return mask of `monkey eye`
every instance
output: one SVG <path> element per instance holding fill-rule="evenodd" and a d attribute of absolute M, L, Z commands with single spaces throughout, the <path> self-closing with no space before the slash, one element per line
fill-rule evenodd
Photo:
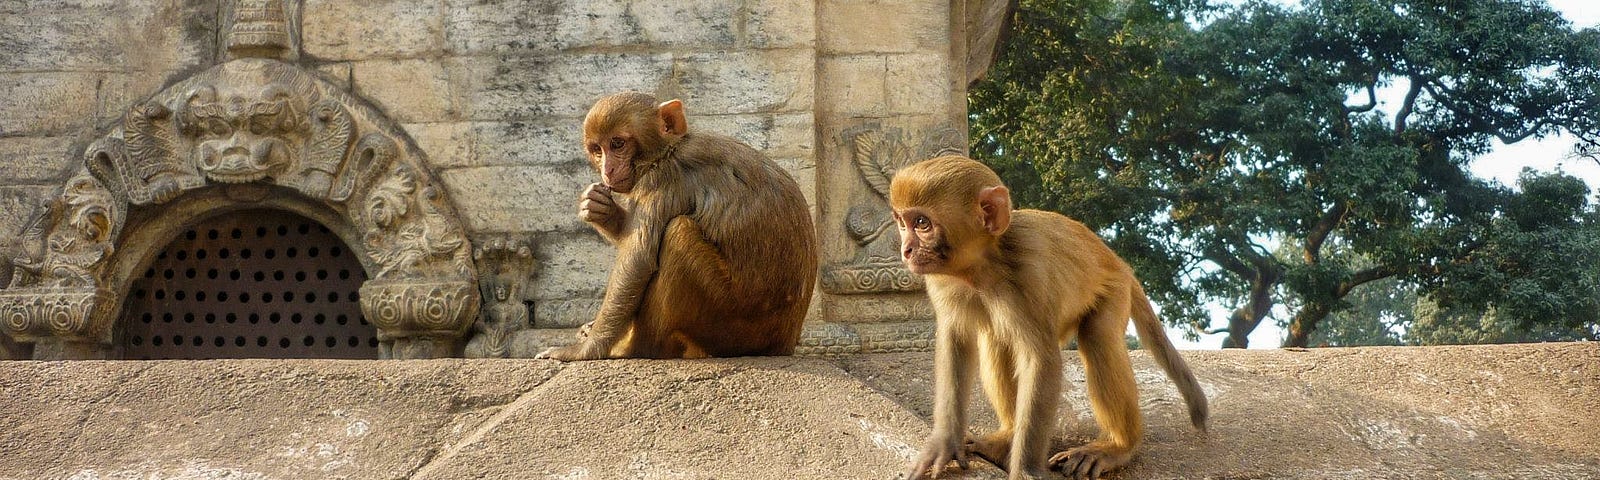
<path fill-rule="evenodd" d="M 591 155 L 601 155 L 601 147 L 597 144 L 589 144 L 587 149 Z"/>
<path fill-rule="evenodd" d="M 626 142 L 623 138 L 619 137 L 613 137 L 609 143 L 609 148 L 613 150 L 617 150 L 623 148 Z"/>
<path fill-rule="evenodd" d="M 919 216 L 914 219 L 912 223 L 914 228 L 920 231 L 928 231 L 931 227 L 931 223 L 927 217 Z"/>

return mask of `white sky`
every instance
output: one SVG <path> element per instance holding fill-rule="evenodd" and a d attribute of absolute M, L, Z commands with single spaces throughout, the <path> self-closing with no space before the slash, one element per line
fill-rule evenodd
<path fill-rule="evenodd" d="M 1600 163 L 1590 159 L 1571 157 L 1573 140 L 1565 135 L 1537 140 L 1531 139 L 1505 146 L 1496 141 L 1493 151 L 1473 161 L 1470 169 L 1478 176 L 1495 180 L 1509 186 L 1514 186 L 1522 168 L 1529 167 L 1539 171 L 1561 171 L 1586 181 L 1593 191 L 1600 190 Z M 1549 4 L 1572 22 L 1576 29 L 1600 25 L 1600 0 L 1548 0 Z M 1270 349 L 1281 347 L 1285 332 L 1269 317 L 1249 335 L 1251 349 Z M 1175 329 L 1169 329 L 1169 335 L 1179 349 L 1219 349 L 1225 334 L 1203 336 L 1199 342 L 1191 342 L 1184 339 L 1182 333 Z M 1226 306 L 1212 306 L 1213 327 L 1222 327 L 1230 311 Z M 1389 95 L 1391 101 L 1385 102 L 1380 96 L 1380 103 L 1396 102 L 1404 93 L 1397 89 L 1397 93 Z M 1281 3 L 1296 4 L 1296 0 L 1285 0 Z M 1281 305 L 1275 313 L 1282 317 Z"/>

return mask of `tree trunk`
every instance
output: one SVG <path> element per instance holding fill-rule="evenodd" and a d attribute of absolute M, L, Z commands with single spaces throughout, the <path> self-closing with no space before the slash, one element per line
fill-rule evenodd
<path fill-rule="evenodd" d="M 1294 316 L 1289 326 L 1289 333 L 1283 345 L 1287 348 L 1308 348 L 1309 338 L 1319 322 L 1325 318 L 1331 311 L 1331 306 L 1319 303 L 1308 303 Z"/>
<path fill-rule="evenodd" d="M 1223 340 L 1222 348 L 1248 348 L 1248 337 L 1270 311 L 1273 305 L 1271 293 L 1278 280 L 1279 276 L 1275 271 L 1257 273 L 1257 281 L 1252 282 L 1250 296 L 1245 305 L 1233 311 L 1229 318 L 1228 325 L 1228 337 Z"/>

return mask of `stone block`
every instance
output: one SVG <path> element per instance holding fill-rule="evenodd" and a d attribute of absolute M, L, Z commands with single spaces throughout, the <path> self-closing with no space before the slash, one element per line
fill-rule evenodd
<path fill-rule="evenodd" d="M 0 137 L 25 135 L 36 136 L 63 135 L 92 127 L 96 118 L 99 75 L 61 72 L 41 72 L 37 73 L 0 73 L 0 113 Z"/>
<path fill-rule="evenodd" d="M 950 25 L 949 20 L 950 2 L 929 0 L 818 0 L 817 5 L 818 48 L 826 54 L 891 53 L 945 51 L 949 48 Z"/>
<path fill-rule="evenodd" d="M 513 165 L 558 165 L 588 170 L 588 166 L 582 146 L 581 118 L 549 118 L 522 122 L 487 122 L 475 123 L 471 126 L 478 142 L 476 164 L 480 166 Z"/>
<path fill-rule="evenodd" d="M 626 20 L 629 6 L 627 2 L 568 0 L 448 0 L 445 27 L 447 43 L 451 52 L 458 54 L 508 54 L 547 53 L 584 46 L 616 46 L 638 44 L 642 39 L 638 26 Z"/>
<path fill-rule="evenodd" d="M 400 122 L 438 122 L 458 119 L 449 76 L 443 64 L 436 60 L 403 59 L 399 60 L 377 60 L 352 62 L 352 73 L 355 92 L 375 104 L 391 118 Z"/>
<path fill-rule="evenodd" d="M 646 46 L 675 48 L 680 47 L 696 47 L 722 49 L 734 47 L 737 39 L 738 17 L 741 12 L 741 0 L 700 0 L 689 2 L 668 2 L 645 0 L 632 0 L 625 21 L 637 25 Z"/>
<path fill-rule="evenodd" d="M 685 101 L 691 113 L 716 114 L 807 111 L 812 108 L 815 73 L 815 56 L 812 50 L 767 50 L 701 53 L 686 55 L 677 62 L 678 87 L 685 93 Z"/>
<path fill-rule="evenodd" d="M 442 171 L 440 175 L 469 231 L 478 233 L 577 231 L 586 227 L 576 216 L 576 200 L 583 187 L 593 180 L 586 167 L 562 165 L 470 167 Z"/>
<path fill-rule="evenodd" d="M 582 118 L 594 101 L 604 95 L 624 90 L 655 91 L 673 76 L 671 54 L 619 54 L 561 54 L 533 57 L 472 57 L 450 60 L 449 74 L 461 91 L 457 95 L 463 113 L 471 120 L 524 120 L 550 116 Z"/>
<path fill-rule="evenodd" d="M 797 1 L 752 1 L 746 5 L 745 23 L 746 47 L 758 49 L 800 48 L 815 48 L 817 38 L 817 11 L 815 2 Z"/>
<path fill-rule="evenodd" d="M 904 54 L 886 56 L 887 80 L 886 84 L 888 108 L 892 114 L 932 114 L 950 112 L 953 104 L 964 105 L 960 100 L 965 97 L 953 95 L 958 87 L 959 70 L 952 68 L 949 55 L 943 54 Z"/>
<path fill-rule="evenodd" d="M 0 70 L 27 71 L 49 71 L 125 70 L 158 71 L 189 68 L 210 63 L 214 57 L 213 43 L 216 35 L 215 7 L 192 2 L 170 2 L 145 0 L 124 2 L 71 1 L 19 2 L 0 7 Z"/>
<path fill-rule="evenodd" d="M 328 60 L 349 60 L 383 58 L 414 58 L 435 55 L 444 51 L 444 31 L 445 15 L 439 2 L 418 0 L 394 1 L 305 0 L 302 12 L 302 43 L 305 54 L 314 58 Z"/>
<path fill-rule="evenodd" d="M 0 184 L 13 185 L 52 185 L 65 183 L 66 178 L 82 164 L 78 157 L 70 153 L 71 139 L 66 137 L 0 137 Z"/>
<path fill-rule="evenodd" d="M 831 113 L 849 116 L 883 116 L 887 114 L 887 88 L 886 59 L 879 55 L 853 55 L 849 56 L 830 56 L 819 59 L 817 83 L 830 87 L 819 92 L 818 113 Z"/>
<path fill-rule="evenodd" d="M 691 116 L 688 120 L 692 129 L 708 131 L 733 137 L 772 157 L 810 157 L 815 151 L 814 117 L 810 112 L 798 113 Z"/>
<path fill-rule="evenodd" d="M 428 164 L 436 169 L 450 169 L 476 165 L 475 158 L 477 139 L 471 124 L 464 122 L 445 122 L 441 123 L 410 123 L 400 125 L 427 156 Z"/>
<path fill-rule="evenodd" d="M 350 62 L 332 62 L 318 65 L 314 67 L 317 72 L 321 74 L 322 78 L 332 83 L 347 92 L 352 91 L 353 72 L 353 68 Z"/>
<path fill-rule="evenodd" d="M 608 276 L 616 255 L 616 248 L 587 226 L 583 226 L 584 230 L 540 235 L 537 243 L 535 255 L 539 263 L 529 297 L 534 299 L 536 314 L 544 318 L 557 311 L 551 309 L 561 305 L 557 300 L 564 299 L 585 300 L 570 305 L 578 306 L 585 312 L 575 317 L 589 316 L 591 320 L 594 313 L 592 301 L 597 300 L 603 296 Z M 535 323 L 543 329 L 546 325 L 536 318 Z M 569 216 L 576 218 L 574 205 Z M 568 324 L 560 324 L 564 326 L 577 326 Z M 571 202 L 562 202 L 565 206 Z"/>
<path fill-rule="evenodd" d="M 462 54 L 539 54 L 565 50 L 595 47 L 626 47 L 638 49 L 695 47 L 720 49 L 733 48 L 737 41 L 739 0 L 710 0 L 691 2 L 606 1 L 566 0 L 510 0 L 506 1 L 450 0 L 447 7 L 446 36 L 451 51 Z"/>
<path fill-rule="evenodd" d="M 560 298 L 540 299 L 534 300 L 534 324 L 537 329 L 570 329 L 578 327 L 593 320 L 603 302 L 603 297 L 596 296 L 592 298 Z M 606 278 L 606 273 L 609 269 L 608 263 L 590 275 L 596 275 L 603 283 Z M 557 330 L 568 335 L 574 335 L 577 331 Z"/>

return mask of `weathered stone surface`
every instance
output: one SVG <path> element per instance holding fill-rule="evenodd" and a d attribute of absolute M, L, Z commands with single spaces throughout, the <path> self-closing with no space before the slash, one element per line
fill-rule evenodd
<path fill-rule="evenodd" d="M 824 114 L 844 116 L 861 116 L 878 117 L 888 114 L 886 59 L 880 55 L 851 55 L 847 56 L 827 56 L 818 60 L 818 76 L 829 87 L 819 91 L 818 111 L 819 117 Z"/>
<path fill-rule="evenodd" d="M 539 165 L 458 168 L 442 172 L 440 177 L 452 195 L 474 200 L 456 205 L 469 230 L 482 233 L 517 232 L 547 232 L 559 230 L 575 230 L 583 225 L 576 215 L 574 200 L 586 184 L 593 181 L 586 167 Z"/>
<path fill-rule="evenodd" d="M 825 54 L 888 53 L 947 50 L 950 40 L 949 3 L 914 0 L 890 0 L 868 1 L 846 0 L 817 0 L 817 24 L 819 49 Z"/>
<path fill-rule="evenodd" d="M 439 2 L 414 1 L 353 2 L 345 0 L 306 0 L 302 9 L 302 43 L 307 55 L 315 58 L 329 60 L 351 60 L 381 58 L 416 58 L 436 55 L 444 51 L 444 29 L 445 15 Z"/>
<path fill-rule="evenodd" d="M 440 123 L 413 123 L 401 124 L 407 133 L 427 155 L 431 165 L 439 169 L 449 169 L 476 165 L 475 161 L 478 142 L 472 124 L 467 122 L 442 122 Z"/>
<path fill-rule="evenodd" d="M 537 245 L 536 258 L 550 259 L 542 267 L 541 274 L 535 280 L 529 295 L 535 299 L 535 323 L 540 324 L 547 319 L 566 318 L 565 314 L 558 313 L 562 307 L 560 302 L 545 302 L 549 300 L 574 299 L 574 305 L 582 305 L 603 295 L 607 279 L 616 255 L 616 248 L 608 243 L 593 230 L 541 236 Z M 576 218 L 576 192 L 570 195 L 571 201 L 559 202 L 569 206 L 569 216 Z M 552 326 L 577 326 L 559 323 Z M 592 317 L 594 312 L 590 311 L 587 316 Z M 590 228 L 586 224 L 581 228 Z"/>
<path fill-rule="evenodd" d="M 958 78 L 954 75 L 948 56 L 944 54 L 905 54 L 886 56 L 886 78 L 888 108 L 891 113 L 900 115 L 917 114 L 943 114 L 956 110 L 965 110 L 955 105 L 965 98 L 954 93 L 965 89 L 957 89 Z"/>
<path fill-rule="evenodd" d="M 351 64 L 355 93 L 369 100 L 396 121 L 409 123 L 450 121 L 458 119 L 451 82 L 443 64 L 434 59 L 406 59 L 359 61 Z"/>
<path fill-rule="evenodd" d="M 0 70 L 27 71 L 91 71 L 124 70 L 156 71 L 190 68 L 213 61 L 214 51 L 210 45 L 216 34 L 215 7 L 193 2 L 168 2 L 152 0 L 136 0 L 123 2 L 69 1 L 12 2 L 0 6 L 0 63 Z"/>
<path fill-rule="evenodd" d="M 737 16 L 741 9 L 739 0 L 712 0 L 692 2 L 658 2 L 640 1 L 596 2 L 577 0 L 515 0 L 507 1 L 451 0 L 448 5 L 447 36 L 451 49 L 457 53 L 471 54 L 538 53 L 594 47 L 683 48 L 725 49 L 733 47 L 737 39 Z"/>
<path fill-rule="evenodd" d="M 670 54 L 577 54 L 533 57 L 471 57 L 452 60 L 449 75 L 462 91 L 457 95 L 462 101 L 461 108 L 468 119 L 491 121 L 526 120 L 548 116 L 582 118 L 592 103 L 603 95 L 625 90 L 653 91 L 672 78 L 672 59 Z"/>
<path fill-rule="evenodd" d="M 37 184 L 51 184 L 64 182 L 71 172 L 82 165 L 81 161 L 68 154 L 72 139 L 64 137 L 0 137 L 0 184 L 18 185 Z"/>
<path fill-rule="evenodd" d="M 521 122 L 479 122 L 471 125 L 479 144 L 475 164 L 482 166 L 515 165 L 546 165 L 588 169 L 582 146 L 581 118 L 546 118 Z M 575 199 L 578 192 L 574 191 L 571 196 Z M 596 174 L 591 181 L 599 181 Z"/>
<path fill-rule="evenodd" d="M 745 17 L 746 46 L 750 48 L 763 49 L 788 48 L 814 48 L 816 43 L 816 5 L 812 2 L 794 1 L 782 2 L 760 1 L 750 1 L 744 6 L 747 10 Z"/>
<path fill-rule="evenodd" d="M 688 121 L 691 128 L 714 132 L 738 139 L 772 158 L 785 157 L 810 157 L 814 155 L 815 145 L 814 116 L 809 112 L 783 114 L 751 114 L 690 116 Z M 574 148 L 579 144 L 574 139 Z M 685 105 L 692 109 L 694 105 Z"/>
<path fill-rule="evenodd" d="M 679 361 L 606 361 L 565 364 L 534 360 L 322 361 L 0 362 L 0 395 L 12 402 L 0 415 L 0 450 L 7 460 L 2 479 L 159 479 L 400 478 L 435 480 L 479 478 L 894 478 L 903 471 L 930 430 L 932 357 L 928 353 L 851 355 L 832 359 L 782 357 Z M 1208 435 L 1190 428 L 1174 388 L 1144 352 L 1135 352 L 1133 365 L 1146 421 L 1145 445 L 1129 467 L 1106 479 L 1476 479 L 1591 480 L 1600 473 L 1600 350 L 1594 343 L 1505 346 L 1184 352 L 1209 398 L 1213 415 Z M 1056 448 L 1072 447 L 1093 437 L 1079 358 L 1064 351 L 1066 390 L 1053 438 Z M 981 395 L 973 395 L 971 432 L 986 432 L 997 423 Z M 1004 478 L 999 470 L 978 459 L 959 478 Z"/>
<path fill-rule="evenodd" d="M 92 126 L 97 113 L 98 75 L 53 72 L 43 73 L 0 73 L 0 113 L 0 136 L 36 136 L 67 135 Z"/>
<path fill-rule="evenodd" d="M 814 58 L 811 50 L 771 50 L 722 53 L 704 53 L 688 55 L 679 60 L 675 74 L 679 79 L 679 86 L 686 94 L 684 100 L 695 112 L 713 114 L 768 112 L 789 112 L 809 110 L 814 102 L 812 95 Z"/>

